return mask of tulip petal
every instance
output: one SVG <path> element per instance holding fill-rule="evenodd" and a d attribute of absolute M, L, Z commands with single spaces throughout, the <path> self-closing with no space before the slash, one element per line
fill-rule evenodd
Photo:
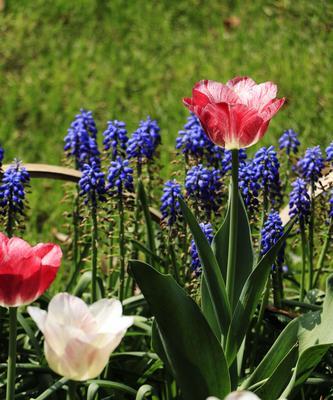
<path fill-rule="evenodd" d="M 45 329 L 45 324 L 47 317 L 47 312 L 37 307 L 34 307 L 30 306 L 26 308 L 30 316 L 34 321 L 38 327 L 41 332 L 44 333 Z"/>
<path fill-rule="evenodd" d="M 62 252 L 60 246 L 50 243 L 45 244 L 41 243 L 33 247 L 33 252 L 34 250 L 35 255 L 41 258 L 42 265 L 47 266 L 52 266 L 57 267 L 60 265 L 62 257 Z"/>
<path fill-rule="evenodd" d="M 272 100 L 269 104 L 266 105 L 260 113 L 260 115 L 263 119 L 265 121 L 269 121 L 278 111 L 281 108 L 285 101 L 285 98 L 281 98 L 281 99 Z"/>
<path fill-rule="evenodd" d="M 200 116 L 200 120 L 205 130 L 211 141 L 220 146 L 224 147 L 229 134 L 231 129 L 230 123 L 230 119 L 229 106 L 225 103 L 213 104 L 209 103 L 203 110 Z"/>
<path fill-rule="evenodd" d="M 12 237 L 14 238 L 10 238 L 7 244 L 8 248 L 8 257 L 10 257 L 12 265 L 15 266 L 15 263 L 20 261 L 19 260 L 21 259 L 30 257 L 33 253 L 32 248 L 28 243 L 20 238 L 16 237 Z"/>
<path fill-rule="evenodd" d="M 59 293 L 53 297 L 49 305 L 48 312 L 49 316 L 49 320 L 54 322 L 59 325 L 70 326 L 76 327 L 82 329 L 87 329 L 90 333 L 90 330 L 94 329 L 96 325 L 94 319 L 89 310 L 89 308 L 83 300 L 75 296 L 73 296 L 67 293 Z"/>
<path fill-rule="evenodd" d="M 197 103 L 197 96 L 204 94 L 208 100 L 199 105 L 203 108 L 208 102 L 219 103 L 228 103 L 235 104 L 239 102 L 239 98 L 235 92 L 226 85 L 215 81 L 209 80 L 202 80 L 196 84 L 193 90 L 193 100 L 196 105 Z"/>
<path fill-rule="evenodd" d="M 248 107 L 256 109 L 257 111 L 261 111 L 266 105 L 276 98 L 277 92 L 277 87 L 274 83 L 270 82 L 266 82 L 255 86 L 250 89 L 249 93 L 250 97 L 246 103 Z"/>

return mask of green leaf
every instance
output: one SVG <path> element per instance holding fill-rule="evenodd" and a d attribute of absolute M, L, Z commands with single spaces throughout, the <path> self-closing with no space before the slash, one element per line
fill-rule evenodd
<path fill-rule="evenodd" d="M 333 320 L 332 316 L 333 304 L 333 274 L 327 280 L 325 301 L 324 301 L 322 313 L 318 312 L 309 312 L 300 318 L 300 326 L 298 335 L 299 347 L 299 357 L 291 379 L 288 386 L 283 392 L 281 397 L 285 397 L 289 396 L 291 392 L 298 388 L 309 376 L 315 367 L 316 367 L 328 350 L 333 344 Z"/>
<path fill-rule="evenodd" d="M 238 218 L 237 241 L 237 249 L 235 273 L 237 284 L 234 289 L 234 298 L 231 304 L 237 304 L 241 291 L 246 281 L 252 270 L 254 257 L 250 227 L 246 210 L 241 194 L 238 193 L 239 197 L 238 204 Z M 214 238 L 212 243 L 212 247 L 221 270 L 225 282 L 226 281 L 227 273 L 229 239 L 230 219 L 230 197 L 226 216 L 224 221 Z"/>
<path fill-rule="evenodd" d="M 220 331 L 223 335 L 227 334 L 231 318 L 231 314 L 230 305 L 227 296 L 225 284 L 221 271 L 215 256 L 211 247 L 194 216 L 184 201 L 180 198 L 179 200 L 185 220 L 189 226 L 193 236 L 196 245 L 203 270 L 203 273 L 207 283 L 208 292 L 212 302 L 213 307 L 219 326 Z"/>
<path fill-rule="evenodd" d="M 98 390 L 99 390 L 99 386 L 95 383 L 91 383 L 88 388 L 87 395 L 87 400 L 95 400 L 97 398 Z"/>
<path fill-rule="evenodd" d="M 280 334 L 275 342 L 268 352 L 254 371 L 246 381 L 242 384 L 241 389 L 247 389 L 254 384 L 264 380 L 270 378 L 274 372 L 288 354 L 297 344 L 298 339 L 299 321 L 300 320 L 296 319 L 291 321 Z"/>
<path fill-rule="evenodd" d="M 228 333 L 226 344 L 226 355 L 229 365 L 231 365 L 235 358 L 245 336 L 260 299 L 273 264 L 281 247 L 290 231 L 294 221 L 291 221 L 286 228 L 284 234 L 279 239 L 261 259 L 258 264 L 248 277 L 243 287 L 232 318 Z"/>
<path fill-rule="evenodd" d="M 214 309 L 212 301 L 209 294 L 208 286 L 206 280 L 204 276 L 202 276 L 200 288 L 201 290 L 201 307 L 202 311 L 206 318 L 212 330 L 215 334 L 219 341 L 221 340 L 221 333 Z"/>
<path fill-rule="evenodd" d="M 40 395 L 36 398 L 30 400 L 44 400 L 51 396 L 52 395 L 58 390 L 62 388 L 69 380 L 68 379 L 64 377 L 57 381 L 53 384 Z"/>
<path fill-rule="evenodd" d="M 170 374 L 175 375 L 174 371 L 172 371 L 172 368 L 169 360 L 167 354 L 165 347 L 164 347 L 160 332 L 157 325 L 156 318 L 153 323 L 152 328 L 151 342 L 153 350 L 156 352 L 164 364 L 166 368 Z"/>
<path fill-rule="evenodd" d="M 136 390 L 129 386 L 118 382 L 106 380 L 94 379 L 96 380 L 89 380 L 84 383 L 89 386 L 92 384 L 94 384 L 98 386 L 103 388 L 116 390 L 122 392 L 127 393 L 133 396 L 137 395 L 136 394 Z"/>
<path fill-rule="evenodd" d="M 155 400 L 156 399 L 158 400 L 158 398 L 156 390 L 151 385 L 145 384 L 140 387 L 137 393 L 135 400 L 142 400 L 147 399 L 148 396 Z"/>
<path fill-rule="evenodd" d="M 211 394 L 223 398 L 230 390 L 230 382 L 229 373 L 224 354 L 220 344 L 198 306 L 176 282 L 170 275 L 163 275 L 148 265 L 140 261 L 132 260 L 130 264 L 132 272 L 150 307 L 152 312 L 156 319 L 160 333 L 162 343 L 178 384 L 185 400 L 203 400 Z"/>

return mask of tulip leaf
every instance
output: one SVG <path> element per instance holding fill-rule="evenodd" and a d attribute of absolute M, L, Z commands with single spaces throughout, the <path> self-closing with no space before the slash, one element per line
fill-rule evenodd
<path fill-rule="evenodd" d="M 202 276 L 200 288 L 201 290 L 201 305 L 202 311 L 206 318 L 212 330 L 215 334 L 218 339 L 220 340 L 221 338 L 221 334 L 216 316 L 212 302 L 210 297 L 206 279 L 204 276 Z"/>
<path fill-rule="evenodd" d="M 282 394 L 281 397 L 289 397 L 290 393 L 299 387 L 306 380 L 328 350 L 333 344 L 333 321 L 332 317 L 333 301 L 333 274 L 327 279 L 326 290 L 326 294 L 322 312 L 309 312 L 300 318 L 300 327 L 298 336 L 299 348 L 299 357 L 295 366 L 292 377 L 287 387 Z"/>
<path fill-rule="evenodd" d="M 230 381 L 228 368 L 222 348 L 220 344 L 198 306 L 177 283 L 171 275 L 163 275 L 150 266 L 140 261 L 132 260 L 130 264 L 132 272 L 149 305 L 158 325 L 162 344 L 183 396 L 184 400 L 201 400 L 206 398 L 210 395 L 218 396 L 223 398 L 230 390 Z"/>
<path fill-rule="evenodd" d="M 95 383 L 91 383 L 88 388 L 87 393 L 87 400 L 93 400 L 97 399 L 97 395 L 99 390 L 99 386 Z"/>
<path fill-rule="evenodd" d="M 228 333 L 226 344 L 226 355 L 229 365 L 232 364 L 243 341 L 264 289 L 273 264 L 279 251 L 290 231 L 293 225 L 294 219 L 287 226 L 284 233 L 279 239 L 260 260 L 247 279 L 243 287 L 232 318 Z"/>
<path fill-rule="evenodd" d="M 211 299 L 213 307 L 219 326 L 220 331 L 223 335 L 227 334 L 231 318 L 231 312 L 226 290 L 224 279 L 216 258 L 208 241 L 201 229 L 193 214 L 181 197 L 179 201 L 182 209 L 183 215 L 190 228 L 196 245 L 203 270 L 203 274 L 206 280 L 209 296 Z"/>
<path fill-rule="evenodd" d="M 299 321 L 297 318 L 288 324 L 280 334 L 268 352 L 254 371 L 246 381 L 242 385 L 242 389 L 248 389 L 252 385 L 264 380 L 270 378 L 274 372 L 291 350 L 297 346 L 298 337 Z"/>
<path fill-rule="evenodd" d="M 246 209 L 241 194 L 238 192 L 238 218 L 237 241 L 236 259 L 235 268 L 235 275 L 237 284 L 234 289 L 234 295 L 231 304 L 236 304 L 246 280 L 252 271 L 253 265 L 254 255 L 252 243 L 250 227 Z M 229 200 L 227 213 L 224 221 L 214 238 L 212 243 L 212 247 L 221 270 L 224 279 L 226 282 L 227 272 L 228 255 L 229 243 L 230 217 L 230 205 L 231 197 L 230 195 Z"/>
<path fill-rule="evenodd" d="M 170 374 L 175 375 L 174 371 L 173 371 L 168 358 L 167 353 L 162 341 L 160 332 L 157 325 L 156 318 L 153 322 L 152 329 L 151 342 L 153 350 L 156 352 L 164 364 L 166 369 L 167 369 Z"/>

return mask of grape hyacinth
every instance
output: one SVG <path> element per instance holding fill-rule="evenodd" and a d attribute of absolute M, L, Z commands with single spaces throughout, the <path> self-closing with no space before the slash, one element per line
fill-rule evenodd
<path fill-rule="evenodd" d="M 97 201 L 105 201 L 105 182 L 104 173 L 101 171 L 99 162 L 92 161 L 91 164 L 84 164 L 82 170 L 82 176 L 79 182 L 79 186 L 81 190 L 79 194 L 85 198 L 85 204 L 91 201 L 94 208 L 97 204 Z"/>
<path fill-rule="evenodd" d="M 176 149 L 181 151 L 184 155 L 188 157 L 192 157 L 198 160 L 202 160 L 205 154 L 209 158 L 212 156 L 219 157 L 223 154 L 223 150 L 214 145 L 209 139 L 203 129 L 198 118 L 192 113 L 187 119 L 187 123 L 184 125 L 184 129 L 179 131 L 176 140 Z"/>
<path fill-rule="evenodd" d="M 327 156 L 326 160 L 329 162 L 333 162 L 333 143 L 332 141 L 326 149 L 326 156 Z"/>
<path fill-rule="evenodd" d="M 215 169 L 209 169 L 205 167 L 201 164 L 192 167 L 188 172 L 185 179 L 185 188 L 188 196 L 199 203 L 198 205 L 205 210 L 208 215 L 212 211 L 217 211 L 221 203 L 222 197 L 218 194 L 222 186 L 221 178 L 221 174 L 219 170 Z"/>
<path fill-rule="evenodd" d="M 297 137 L 299 135 L 292 129 L 287 129 L 289 130 L 284 131 L 282 135 L 279 140 L 279 146 L 280 150 L 286 149 L 284 150 L 289 157 L 291 153 L 297 154 L 300 143 Z"/>
<path fill-rule="evenodd" d="M 107 125 L 107 129 L 103 132 L 104 141 L 103 139 L 104 150 L 109 153 L 112 161 L 114 161 L 118 155 L 124 155 L 126 149 L 126 145 L 128 141 L 126 126 L 125 122 L 116 120 L 108 121 Z"/>
<path fill-rule="evenodd" d="M 261 186 L 258 181 L 258 177 L 255 171 L 254 165 L 252 160 L 248 160 L 250 161 L 240 164 L 239 171 L 239 188 L 241 192 L 243 199 L 244 203 L 248 209 L 251 213 L 258 210 L 259 202 L 258 198 Z"/>
<path fill-rule="evenodd" d="M 324 161 L 320 147 L 321 146 L 315 146 L 306 150 L 304 157 L 299 160 L 297 164 L 297 168 L 302 178 L 308 183 L 314 184 L 321 176 L 321 172 L 324 166 Z"/>
<path fill-rule="evenodd" d="M 160 137 L 159 133 L 160 129 L 157 124 L 157 122 L 149 117 L 144 121 L 140 121 L 139 127 L 132 135 L 128 142 L 126 151 L 128 159 L 136 159 L 138 164 L 142 164 L 146 160 L 150 160 L 153 158 L 157 146 L 160 142 Z"/>
<path fill-rule="evenodd" d="M 72 122 L 64 139 L 65 143 L 64 149 L 68 157 L 74 156 L 76 167 L 82 170 L 84 164 L 89 164 L 93 162 L 100 163 L 100 158 L 99 160 L 100 153 L 98 149 L 96 138 L 97 130 L 94 120 L 90 111 L 81 110 L 80 114 L 77 114 L 73 122 Z"/>
<path fill-rule="evenodd" d="M 131 192 L 134 190 L 133 181 L 133 169 L 129 166 L 129 162 L 127 159 L 123 159 L 118 155 L 115 161 L 111 161 L 111 165 L 109 169 L 107 178 L 108 182 L 107 189 L 111 196 L 115 196 L 116 195 L 121 196 L 125 190 Z"/>
<path fill-rule="evenodd" d="M 229 150 L 225 150 L 224 152 L 224 156 L 222 159 L 222 172 L 224 176 L 228 171 L 231 171 L 232 165 L 232 152 Z M 244 165 L 247 158 L 247 156 L 246 149 L 239 149 L 238 153 L 239 161 L 239 166 L 240 168 Z"/>
<path fill-rule="evenodd" d="M 170 226 L 174 225 L 178 218 L 181 213 L 179 198 L 182 198 L 182 192 L 181 185 L 175 180 L 170 180 L 165 183 L 163 189 L 163 193 L 161 199 L 160 198 L 161 204 L 160 210 L 161 212 L 163 221 L 166 221 L 167 225 Z"/>
<path fill-rule="evenodd" d="M 262 256 L 267 253 L 270 249 L 278 240 L 282 236 L 284 231 L 282 221 L 278 212 L 276 211 L 271 211 L 268 216 L 263 226 L 261 233 L 261 250 L 260 252 Z M 276 263 L 277 265 L 282 266 L 284 259 L 284 252 L 282 248 L 279 252 Z"/>
<path fill-rule="evenodd" d="M 279 168 L 280 166 L 274 146 L 263 147 L 256 152 L 252 163 L 254 170 L 254 178 L 260 185 L 265 197 L 270 201 L 272 207 L 279 207 L 282 201 L 281 184 L 279 172 Z"/>
<path fill-rule="evenodd" d="M 3 174 L 2 183 L 0 187 L 0 204 L 4 212 L 9 208 L 7 211 L 13 213 L 23 214 L 24 210 L 25 191 L 25 187 L 29 184 L 30 179 L 30 175 L 24 166 L 23 168 L 21 161 L 15 159 L 11 165 Z"/>
<path fill-rule="evenodd" d="M 192 238 L 190 246 L 191 266 L 191 268 L 194 272 L 197 277 L 201 275 L 202 271 L 202 267 L 200 261 L 197 248 L 194 240 Z M 213 229 L 211 223 L 199 223 L 200 227 L 203 232 L 208 240 L 209 244 L 210 242 L 210 245 L 213 239 Z"/>
<path fill-rule="evenodd" d="M 293 189 L 290 194 L 289 207 L 289 216 L 292 218 L 297 217 L 302 225 L 308 221 L 311 206 L 310 197 L 307 191 L 306 183 L 302 178 L 297 178 L 292 184 Z"/>

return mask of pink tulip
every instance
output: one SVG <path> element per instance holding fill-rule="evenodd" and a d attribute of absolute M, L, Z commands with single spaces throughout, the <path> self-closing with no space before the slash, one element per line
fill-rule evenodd
<path fill-rule="evenodd" d="M 219 146 L 229 149 L 237 149 L 249 147 L 258 142 L 264 135 L 272 118 L 282 106 L 285 100 L 276 98 L 277 90 L 277 86 L 271 82 L 267 82 L 258 84 L 249 77 L 236 77 L 225 84 L 208 80 L 203 80 L 195 84 L 192 93 L 192 98 L 184 98 L 183 101 L 186 107 L 198 117 L 204 130 L 212 142 Z"/>
<path fill-rule="evenodd" d="M 61 250 L 59 246 L 51 243 L 46 244 L 40 243 L 33 247 L 20 238 L 14 237 L 10 239 L 0 232 L 0 305 L 6 307 L 15 307 L 31 303 L 46 291 L 55 278 L 61 262 L 62 254 Z"/>
<path fill-rule="evenodd" d="M 88 307 L 80 298 L 64 293 L 58 293 L 49 303 L 48 312 L 35 307 L 28 307 L 28 312 L 45 336 L 44 347 L 45 355 L 51 369 L 60 375 L 72 380 L 81 381 L 97 377 L 105 367 L 113 350 L 118 346 L 126 332 L 127 328 L 133 324 L 133 318 L 122 316 L 122 306 L 119 300 L 101 299 Z"/>

